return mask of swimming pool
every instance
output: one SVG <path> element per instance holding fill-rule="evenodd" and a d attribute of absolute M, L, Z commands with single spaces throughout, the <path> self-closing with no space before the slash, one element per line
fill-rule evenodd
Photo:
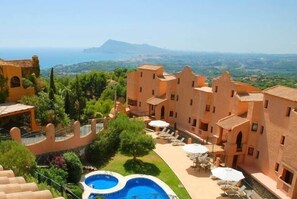
<path fill-rule="evenodd" d="M 88 177 L 85 181 L 85 182 L 89 187 L 100 190 L 101 189 L 108 189 L 113 187 L 117 185 L 118 183 L 118 179 L 115 177 L 111 175 L 107 174 L 98 174 Z"/>
<path fill-rule="evenodd" d="M 112 172 L 108 174 L 107 181 L 105 177 L 107 171 L 95 171 L 97 172 L 92 172 L 86 175 L 84 182 L 81 183 L 84 187 L 83 199 L 92 199 L 98 196 L 104 196 L 105 199 L 116 199 L 123 198 L 127 199 L 131 198 L 152 199 L 150 198 L 159 199 L 165 199 L 174 198 L 178 199 L 175 193 L 171 190 L 169 186 L 162 181 L 157 178 L 153 176 L 145 175 L 141 175 L 135 174 L 124 177 L 119 174 Z M 117 184 L 110 187 L 110 182 L 113 178 L 117 179 Z M 101 183 L 99 189 L 98 189 L 93 185 L 97 180 Z M 89 184 L 93 184 L 92 186 Z M 106 183 L 106 185 L 103 184 Z"/>

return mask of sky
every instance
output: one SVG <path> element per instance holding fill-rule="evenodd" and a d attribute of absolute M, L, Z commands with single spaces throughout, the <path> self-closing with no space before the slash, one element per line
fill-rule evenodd
<path fill-rule="evenodd" d="M 106 40 L 111 39 L 133 43 L 141 44 L 145 43 L 163 48 L 177 50 L 205 52 L 265 53 L 297 53 L 297 0 L 291 0 L 159 0 L 42 0 L 0 0 L 0 48 L 82 48 L 97 47 L 103 44 Z"/>

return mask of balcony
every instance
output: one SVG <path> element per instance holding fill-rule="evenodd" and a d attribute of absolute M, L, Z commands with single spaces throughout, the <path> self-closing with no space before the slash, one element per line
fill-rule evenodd
<path fill-rule="evenodd" d="M 291 185 L 285 182 L 282 178 L 282 176 L 279 176 L 280 184 L 280 186 L 279 186 L 281 190 L 285 192 L 285 193 L 289 193 L 290 189 L 291 189 Z"/>

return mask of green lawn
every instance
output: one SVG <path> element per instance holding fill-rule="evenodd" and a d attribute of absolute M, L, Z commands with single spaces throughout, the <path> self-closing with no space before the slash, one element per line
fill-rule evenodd
<path fill-rule="evenodd" d="M 113 171 L 121 174 L 124 176 L 135 173 L 152 175 L 157 177 L 166 183 L 177 195 L 181 199 L 189 199 L 191 198 L 177 177 L 170 168 L 156 153 L 152 151 L 149 155 L 139 158 L 137 162 L 132 161 L 132 158 L 118 153 L 104 166 L 99 169 Z"/>

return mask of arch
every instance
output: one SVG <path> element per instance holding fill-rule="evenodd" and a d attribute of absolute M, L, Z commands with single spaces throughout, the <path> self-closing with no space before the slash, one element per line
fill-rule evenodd
<path fill-rule="evenodd" d="M 165 108 L 166 107 L 162 106 L 161 111 L 161 119 L 164 119 L 165 115 Z"/>
<path fill-rule="evenodd" d="M 237 136 L 236 141 L 237 148 L 242 148 L 242 132 L 240 131 Z"/>
<path fill-rule="evenodd" d="M 10 87 L 12 88 L 16 87 L 20 87 L 20 78 L 16 76 L 13 76 L 10 81 Z"/>

